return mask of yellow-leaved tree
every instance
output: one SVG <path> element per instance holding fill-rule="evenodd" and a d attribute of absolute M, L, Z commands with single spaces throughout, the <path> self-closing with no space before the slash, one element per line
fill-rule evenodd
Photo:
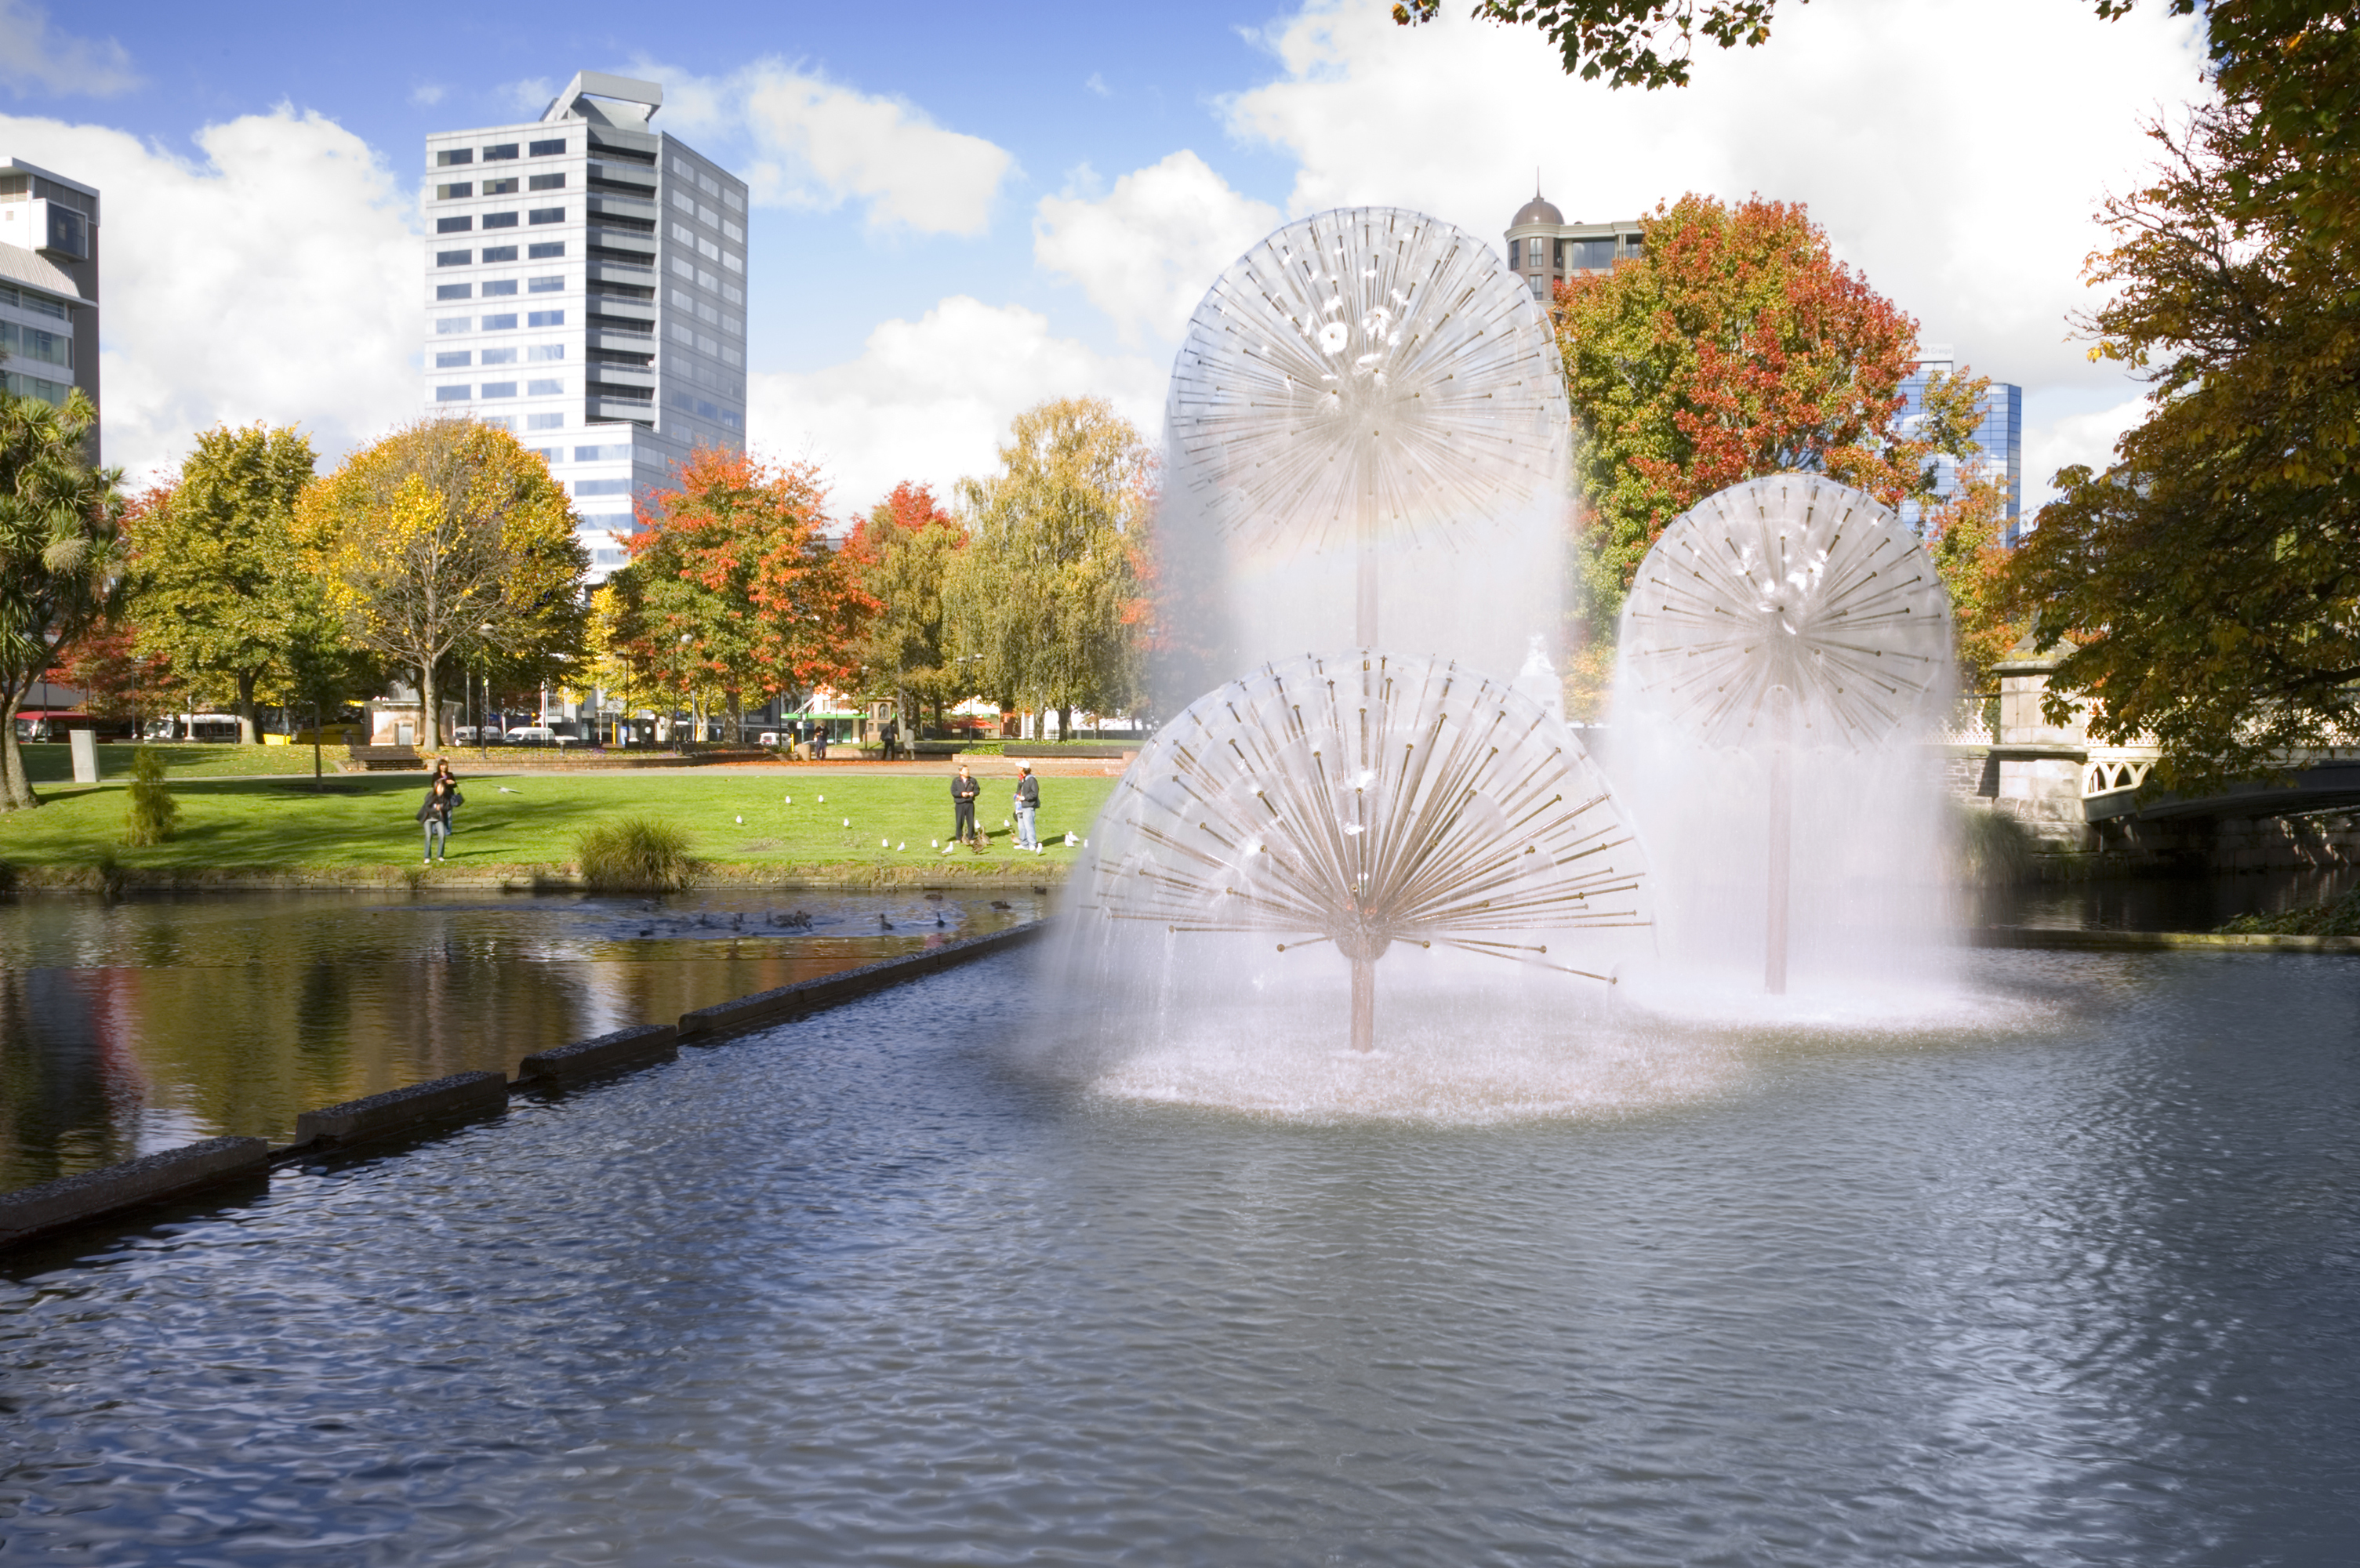
<path fill-rule="evenodd" d="M 486 654 L 505 660 L 571 660 L 583 653 L 586 611 L 581 584 L 587 562 L 566 496 L 541 460 L 505 430 L 471 420 L 431 418 L 405 427 L 360 452 L 305 490 L 297 506 L 297 530 L 325 586 L 328 601 L 357 643 L 418 673 L 424 747 L 441 746 L 436 667 L 445 658 Z"/>

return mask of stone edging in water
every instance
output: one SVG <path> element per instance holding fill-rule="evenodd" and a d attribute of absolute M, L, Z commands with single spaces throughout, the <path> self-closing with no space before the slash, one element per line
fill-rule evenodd
<path fill-rule="evenodd" d="M 255 1138 L 219 1138 L 0 1194 L 0 1249 L 111 1221 L 228 1182 L 265 1179 L 270 1167 L 390 1138 L 432 1134 L 503 1112 L 516 1089 L 551 1089 L 674 1060 L 680 1040 L 713 1045 L 741 1030 L 828 1008 L 916 978 L 1031 942 L 1045 929 L 1046 920 L 1033 921 L 695 1010 L 672 1025 L 639 1026 L 525 1058 L 515 1084 L 495 1072 L 468 1072 L 300 1115 L 297 1142 L 276 1149 Z"/>
<path fill-rule="evenodd" d="M 2360 954 L 2360 937 L 2315 936 L 2293 934 L 2150 931 L 2023 927 L 1988 927 L 1968 931 L 1969 944 L 1982 947 L 2092 952 L 2159 952 L 2252 951 L 2318 953 Z"/>

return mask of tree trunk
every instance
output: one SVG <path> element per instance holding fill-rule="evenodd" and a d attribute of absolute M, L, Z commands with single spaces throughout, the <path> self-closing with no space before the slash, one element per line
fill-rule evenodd
<path fill-rule="evenodd" d="M 255 695 L 256 678 L 252 671 L 239 671 L 236 677 L 237 694 L 235 706 L 239 723 L 240 745 L 252 746 L 257 744 Z"/>
<path fill-rule="evenodd" d="M 1061 743 L 1071 739 L 1073 735 L 1072 720 L 1073 710 L 1070 705 L 1062 705 L 1057 710 L 1060 722 L 1059 725 L 1058 739 Z"/>
<path fill-rule="evenodd" d="M 22 692 L 10 692 L 0 696 L 0 811 L 28 809 L 40 805 L 27 777 L 15 727 L 22 699 Z"/>
<path fill-rule="evenodd" d="M 435 679 L 434 660 L 421 660 L 420 688 L 421 699 L 421 715 L 418 732 L 421 753 L 440 749 L 438 690 Z"/>

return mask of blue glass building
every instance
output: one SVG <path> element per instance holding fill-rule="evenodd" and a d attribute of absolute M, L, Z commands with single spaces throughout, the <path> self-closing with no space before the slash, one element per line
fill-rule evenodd
<path fill-rule="evenodd" d="M 2021 528 L 2022 478 L 2022 388 L 2017 385 L 1992 382 L 1973 439 L 1981 450 L 1972 460 L 2004 481 L 2006 497 L 2003 537 L 2010 546 L 2017 542 Z M 1956 370 L 1955 353 L 1950 345 L 1929 343 L 1899 390 L 1905 401 L 1897 424 L 1903 435 L 1913 434 L 1923 413 L 1924 390 L 1932 378 Z M 1945 501 L 1956 493 L 1959 485 L 1956 462 L 1946 456 L 1935 459 L 1937 470 L 1936 494 Z M 1905 502 L 1901 517 L 1915 528 L 1921 522 L 1918 504 Z"/>

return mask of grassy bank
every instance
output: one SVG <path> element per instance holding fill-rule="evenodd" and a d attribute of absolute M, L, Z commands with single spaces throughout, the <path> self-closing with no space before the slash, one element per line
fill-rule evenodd
<path fill-rule="evenodd" d="M 691 852 L 722 880 L 957 877 L 1007 874 L 1059 876 L 1074 854 L 1060 847 L 1041 857 L 1011 853 L 1008 786 L 987 784 L 979 815 L 993 833 L 990 850 L 945 856 L 928 845 L 951 827 L 948 783 L 942 778 L 813 779 L 669 773 L 624 776 L 519 776 L 465 780 L 448 865 L 429 877 L 500 876 L 569 866 L 585 829 L 633 815 L 659 818 L 684 830 Z M 0 856 L 27 886 L 53 882 L 112 862 L 132 885 L 288 874 L 360 878 L 420 869 L 421 835 L 412 815 L 424 791 L 422 776 L 332 776 L 316 794 L 308 779 L 172 779 L 181 820 L 171 842 L 137 849 L 121 844 L 127 791 L 118 784 L 47 787 L 42 808 L 0 817 Z M 1070 832 L 1084 836 L 1115 779 L 1060 778 L 1044 782 L 1041 830 L 1045 843 Z"/>
<path fill-rule="evenodd" d="M 164 757 L 168 779 L 248 778 L 277 774 L 310 774 L 313 766 L 312 747 L 256 745 L 164 743 L 152 747 Z M 20 746 L 28 779 L 37 786 L 68 783 L 72 778 L 70 745 L 60 743 L 36 743 Z M 113 783 L 128 778 L 135 746 L 112 741 L 97 746 L 101 779 Z M 322 767 L 332 777 L 346 749 L 340 745 L 323 748 Z"/>

